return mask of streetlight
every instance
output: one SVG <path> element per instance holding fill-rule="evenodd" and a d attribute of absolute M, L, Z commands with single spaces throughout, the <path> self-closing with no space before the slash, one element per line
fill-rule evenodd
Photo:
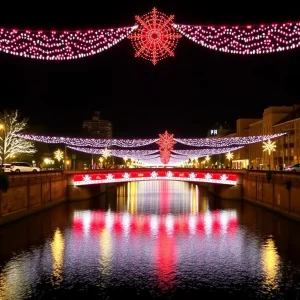
<path fill-rule="evenodd" d="M 0 126 L 0 130 L 2 134 L 2 154 L 1 152 L 2 160 L 2 164 L 4 167 L 5 159 L 5 133 L 6 135 L 5 131 L 5 127 L 4 124 L 1 123 Z M 4 172 L 4 169 L 3 170 Z"/>
<path fill-rule="evenodd" d="M 267 151 L 269 156 L 269 170 L 271 170 L 270 159 L 271 153 L 275 151 L 276 149 L 276 142 L 272 142 L 270 139 L 266 142 L 263 142 L 263 152 Z"/>

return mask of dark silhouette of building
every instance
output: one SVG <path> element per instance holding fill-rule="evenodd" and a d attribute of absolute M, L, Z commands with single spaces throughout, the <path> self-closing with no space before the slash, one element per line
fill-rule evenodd
<path fill-rule="evenodd" d="M 223 124 L 221 124 L 218 122 L 212 126 L 208 131 L 207 137 L 221 137 L 234 133 L 235 131 L 231 129 L 230 125 L 226 122 Z"/>
<path fill-rule="evenodd" d="M 113 133 L 112 130 L 112 124 L 110 121 L 101 119 L 99 111 L 95 111 L 94 115 L 91 120 L 87 120 L 83 121 L 83 130 L 85 135 L 93 137 L 104 138 L 112 138 Z"/>

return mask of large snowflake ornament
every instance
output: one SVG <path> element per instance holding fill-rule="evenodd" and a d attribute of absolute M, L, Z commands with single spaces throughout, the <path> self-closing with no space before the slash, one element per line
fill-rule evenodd
<path fill-rule="evenodd" d="M 160 149 L 165 149 L 172 150 L 176 142 L 174 139 L 174 134 L 170 134 L 167 130 L 162 134 L 159 134 L 159 139 L 157 143 L 159 145 Z"/>
<path fill-rule="evenodd" d="M 131 40 L 136 53 L 135 54 L 136 57 L 141 57 L 152 62 L 155 66 L 157 62 L 167 57 L 171 57 L 175 56 L 174 51 L 177 45 L 178 39 L 182 36 L 177 33 L 173 25 L 174 15 L 168 16 L 160 12 L 158 12 L 156 8 L 153 8 L 152 11 L 142 16 L 136 16 L 135 18 L 138 24 L 137 30 L 127 37 Z"/>

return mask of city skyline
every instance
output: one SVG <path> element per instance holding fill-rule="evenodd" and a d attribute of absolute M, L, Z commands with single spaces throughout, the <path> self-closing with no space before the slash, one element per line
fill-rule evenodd
<path fill-rule="evenodd" d="M 1 75 L 0 82 L 2 93 L 1 109 L 18 109 L 24 116 L 29 118 L 29 123 L 32 127 L 41 126 L 46 134 L 69 135 L 81 132 L 83 120 L 90 119 L 94 111 L 100 111 L 102 118 L 112 122 L 115 137 L 154 137 L 167 130 L 176 136 L 187 137 L 199 137 L 206 136 L 208 130 L 217 122 L 228 122 L 233 129 L 238 118 L 261 118 L 264 109 L 270 106 L 292 105 L 300 102 L 298 84 L 299 79 L 300 49 L 275 54 L 246 56 L 226 54 L 203 48 L 182 37 L 175 51 L 175 58 L 168 58 L 154 67 L 150 62 L 135 57 L 131 42 L 127 39 L 110 49 L 91 57 L 67 62 L 41 61 L 23 58 L 0 53 Z M 119 9 L 107 6 L 105 10 L 94 12 L 92 7 L 69 8 L 68 17 L 62 7 L 59 12 L 54 8 L 47 8 L 47 13 L 39 15 L 33 12 L 33 6 L 15 7 L 13 16 L 3 16 L 0 27 L 27 29 L 79 29 L 130 26 L 135 24 L 134 15 L 142 15 L 151 10 L 154 5 L 162 12 L 175 15 L 175 22 L 182 24 L 251 24 L 296 21 L 296 13 L 292 9 L 282 8 L 260 9 L 253 7 L 245 11 L 237 7 L 233 12 L 233 6 L 227 5 L 227 9 L 220 7 L 212 9 L 203 7 L 199 8 L 171 2 L 162 4 L 153 2 L 149 5 L 141 4 L 120 4 Z"/>

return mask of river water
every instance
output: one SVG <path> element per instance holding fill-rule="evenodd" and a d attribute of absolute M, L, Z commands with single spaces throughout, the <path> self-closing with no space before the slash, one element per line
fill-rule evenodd
<path fill-rule="evenodd" d="M 229 296 L 233 299 L 300 299 L 300 224 L 263 209 L 241 201 L 231 201 L 218 199 L 210 195 L 205 189 L 193 184 L 182 182 L 158 181 L 156 182 L 131 182 L 108 190 L 106 194 L 92 200 L 63 204 L 13 223 L 0 227 L 0 299 L 118 299 L 125 297 L 129 299 L 193 299 Z"/>

